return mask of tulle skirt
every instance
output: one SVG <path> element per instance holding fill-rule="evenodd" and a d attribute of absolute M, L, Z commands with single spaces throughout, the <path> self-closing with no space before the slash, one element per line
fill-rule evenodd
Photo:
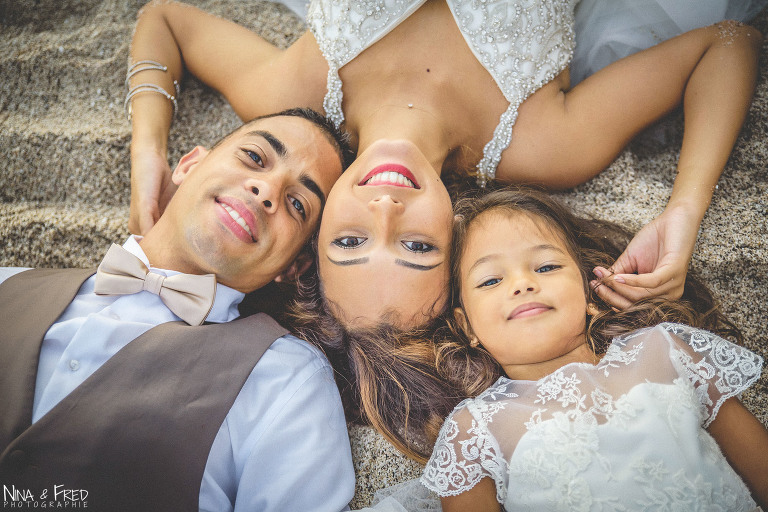
<path fill-rule="evenodd" d="M 571 66 L 571 81 L 574 85 L 603 67 L 621 58 L 659 43 L 687 31 L 729 19 L 747 22 L 761 11 L 768 4 L 768 0 L 580 0 L 575 9 L 576 48 Z"/>

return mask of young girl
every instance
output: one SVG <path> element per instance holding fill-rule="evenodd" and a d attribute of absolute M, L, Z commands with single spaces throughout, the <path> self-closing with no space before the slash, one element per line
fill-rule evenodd
<path fill-rule="evenodd" d="M 768 430 L 740 404 L 737 396 L 760 377 L 762 358 L 712 333 L 674 321 L 725 332 L 728 322 L 717 312 L 700 315 L 682 301 L 651 300 L 618 313 L 598 298 L 593 270 L 610 261 L 614 246 L 610 224 L 579 218 L 541 193 L 505 189 L 460 205 L 454 235 L 453 281 L 455 305 L 452 326 L 460 341 L 440 346 L 440 365 L 469 391 L 502 374 L 496 382 L 476 397 L 463 401 L 445 421 L 421 481 L 441 497 L 443 510 L 649 510 L 753 510 L 768 503 Z"/>

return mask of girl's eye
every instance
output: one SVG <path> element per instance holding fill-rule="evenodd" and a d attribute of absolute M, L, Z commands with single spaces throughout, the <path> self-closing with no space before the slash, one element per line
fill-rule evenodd
<path fill-rule="evenodd" d="M 491 278 L 481 283 L 478 287 L 479 288 L 492 286 L 502 281 L 501 280 L 500 278 Z"/>
<path fill-rule="evenodd" d="M 349 236 L 345 237 L 341 237 L 333 240 L 333 244 L 344 249 L 352 249 L 358 247 L 364 243 L 367 239 L 362 237 Z"/>
<path fill-rule="evenodd" d="M 259 154 L 254 151 L 246 149 L 243 149 L 244 153 L 255 163 L 259 166 L 262 167 L 264 166 L 263 160 Z"/>
<path fill-rule="evenodd" d="M 406 249 L 412 252 L 419 253 L 426 253 L 432 251 L 435 247 L 425 242 L 413 241 L 403 241 L 402 244 Z"/>
<path fill-rule="evenodd" d="M 306 212 L 304 206 L 301 202 L 301 201 L 295 198 L 291 197 L 290 196 L 289 200 L 294 209 L 299 213 L 303 220 L 304 219 L 306 218 Z"/>
<path fill-rule="evenodd" d="M 560 265 L 552 264 L 548 264 L 542 266 L 537 269 L 536 270 L 537 273 L 546 273 L 561 268 L 561 266 Z"/>

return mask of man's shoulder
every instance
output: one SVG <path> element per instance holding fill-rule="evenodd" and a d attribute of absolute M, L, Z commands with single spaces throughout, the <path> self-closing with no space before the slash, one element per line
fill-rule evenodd
<path fill-rule="evenodd" d="M 282 354 L 290 354 L 297 364 L 308 365 L 317 368 L 330 367 L 330 364 L 321 350 L 317 347 L 306 341 L 291 334 L 286 334 L 275 341 L 269 349 Z"/>
<path fill-rule="evenodd" d="M 0 267 L 0 283 L 15 275 L 30 269 L 32 269 L 28 267 Z"/>

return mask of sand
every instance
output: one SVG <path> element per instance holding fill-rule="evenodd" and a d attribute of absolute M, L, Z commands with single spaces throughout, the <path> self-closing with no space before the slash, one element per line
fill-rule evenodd
<path fill-rule="evenodd" d="M 122 241 L 128 234 L 130 125 L 123 110 L 123 81 L 135 16 L 143 1 L 51 0 L 20 2 L 0 0 L 0 261 L 0 266 L 55 267 L 84 267 L 96 265 L 112 241 Z M 768 269 L 768 209 L 768 43 L 761 53 L 761 70 L 756 95 L 747 120 L 702 225 L 692 266 L 712 285 L 725 310 L 746 333 L 745 346 L 768 357 L 768 310 L 766 304 Z M 636 230 L 661 212 L 670 193 L 681 139 L 682 115 L 674 114 L 633 142 L 605 172 L 582 186 L 558 195 L 579 210 L 618 221 Z M 222 134 L 237 126 L 239 121 L 222 97 L 188 77 L 179 101 L 180 112 L 173 125 L 170 141 L 172 163 L 197 144 L 210 145 Z M 404 458 L 369 427 L 350 428 L 358 481 L 353 508 L 367 504 L 374 490 L 418 475 L 420 466 Z M 192 2 L 227 18 L 238 20 L 280 46 L 287 46 L 303 32 L 303 22 L 284 7 L 265 2 L 233 0 Z M 768 371 L 744 397 L 744 403 L 768 425 Z M 752 24 L 768 33 L 768 12 L 764 11 Z"/>

